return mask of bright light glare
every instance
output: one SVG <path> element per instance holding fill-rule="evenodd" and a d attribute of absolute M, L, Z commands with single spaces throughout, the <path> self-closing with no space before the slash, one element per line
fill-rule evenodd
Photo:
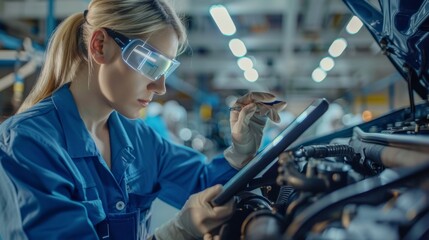
<path fill-rule="evenodd" d="M 210 13 L 216 24 L 220 30 L 223 35 L 230 36 L 236 33 L 236 28 L 232 19 L 226 8 L 222 5 L 214 5 L 210 7 Z"/>
<path fill-rule="evenodd" d="M 197 137 L 193 139 L 191 144 L 192 148 L 197 150 L 199 151 L 203 151 L 204 149 L 204 139 L 201 138 L 201 137 Z"/>
<path fill-rule="evenodd" d="M 335 65 L 335 64 L 334 60 L 330 57 L 326 57 L 322 59 L 320 63 L 320 68 L 325 71 L 327 72 L 331 70 Z"/>
<path fill-rule="evenodd" d="M 254 82 L 258 79 L 259 75 L 257 71 L 256 70 L 252 68 L 253 69 L 249 69 L 244 72 L 244 77 L 250 82 Z"/>
<path fill-rule="evenodd" d="M 365 122 L 367 122 L 373 119 L 373 115 L 371 111 L 367 110 L 365 110 L 364 112 L 363 110 L 362 116 L 362 120 Z"/>
<path fill-rule="evenodd" d="M 346 48 L 347 46 L 347 41 L 343 38 L 339 38 L 335 40 L 329 48 L 328 53 L 333 57 L 337 57 L 341 55 Z"/>
<path fill-rule="evenodd" d="M 238 57 L 242 57 L 242 56 L 246 55 L 247 51 L 246 47 L 242 40 L 235 38 L 231 40 L 230 39 L 229 45 L 230 49 L 234 55 L 234 56 Z"/>
<path fill-rule="evenodd" d="M 312 78 L 315 82 L 319 82 L 323 81 L 326 77 L 327 76 L 326 72 L 319 68 L 316 68 L 312 73 Z"/>
<path fill-rule="evenodd" d="M 360 30 L 363 25 L 362 21 L 359 18 L 355 16 L 353 16 L 349 22 L 346 27 L 346 31 L 350 34 L 356 34 Z"/>
<path fill-rule="evenodd" d="M 249 69 L 253 68 L 253 63 L 251 59 L 247 57 L 242 57 L 237 60 L 237 62 L 238 66 L 244 71 L 248 70 Z"/>
<path fill-rule="evenodd" d="M 192 137 L 192 131 L 190 129 L 186 128 L 183 128 L 179 130 L 179 137 L 184 141 L 189 141 Z"/>

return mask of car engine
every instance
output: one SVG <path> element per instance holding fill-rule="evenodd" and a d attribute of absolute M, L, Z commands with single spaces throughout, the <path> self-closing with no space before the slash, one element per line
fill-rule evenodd
<path fill-rule="evenodd" d="M 429 138 L 427 134 L 428 124 L 429 104 L 420 105 L 423 123 L 411 122 L 402 127 L 388 127 L 396 124 L 387 121 L 392 115 L 377 119 L 375 122 L 384 122 L 385 127 L 370 122 L 341 131 L 345 135 L 351 131 L 351 137 L 341 136 L 337 133 L 303 143 L 282 153 L 275 164 L 266 170 L 262 176 L 252 179 L 243 190 L 236 195 L 237 207 L 233 217 L 219 229 L 220 239 L 400 239 L 429 239 Z M 369 125 L 371 130 L 380 129 L 376 132 L 368 132 Z"/>

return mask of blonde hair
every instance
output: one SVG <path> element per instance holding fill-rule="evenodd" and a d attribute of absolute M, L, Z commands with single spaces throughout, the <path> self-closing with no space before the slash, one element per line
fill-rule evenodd
<path fill-rule="evenodd" d="M 131 37 L 135 37 L 143 35 L 148 37 L 152 33 L 171 26 L 175 31 L 178 37 L 180 45 L 178 51 L 181 52 L 185 49 L 187 38 L 184 25 L 179 17 L 167 0 L 92 0 L 88 7 L 88 13 L 85 18 L 83 13 L 77 13 L 66 18 L 57 28 L 49 42 L 46 54 L 46 59 L 37 82 L 30 93 L 21 106 L 18 112 L 24 111 L 49 96 L 57 89 L 64 84 L 71 81 L 74 77 L 81 63 L 88 61 L 87 56 L 88 52 L 86 44 L 90 35 L 95 29 L 104 28 L 109 28 Z"/>

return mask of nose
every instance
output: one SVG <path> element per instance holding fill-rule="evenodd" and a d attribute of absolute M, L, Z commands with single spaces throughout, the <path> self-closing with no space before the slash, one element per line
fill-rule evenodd
<path fill-rule="evenodd" d="M 163 74 L 160 78 L 155 81 L 152 81 L 148 86 L 148 90 L 153 91 L 155 94 L 160 95 L 164 95 L 166 92 L 165 80 L 165 76 Z"/>

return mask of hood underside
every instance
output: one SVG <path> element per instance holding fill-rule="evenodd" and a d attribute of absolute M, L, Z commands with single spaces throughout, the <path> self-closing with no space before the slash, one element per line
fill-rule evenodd
<path fill-rule="evenodd" d="M 372 4 L 364 0 L 343 0 L 355 16 L 361 19 L 361 20 L 379 45 L 383 52 L 389 59 L 407 82 L 409 87 L 423 99 L 427 100 L 429 93 L 429 61 L 427 56 L 429 49 L 429 0 L 379 0 L 379 7 Z"/>

